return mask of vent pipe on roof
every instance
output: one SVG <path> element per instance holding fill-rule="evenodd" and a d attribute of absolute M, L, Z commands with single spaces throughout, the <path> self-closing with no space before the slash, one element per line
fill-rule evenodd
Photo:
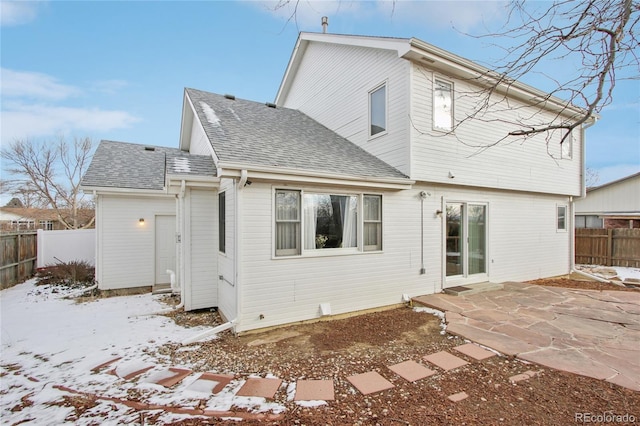
<path fill-rule="evenodd" d="M 321 23 L 323 30 L 322 32 L 325 33 L 327 32 L 328 22 L 328 18 L 327 16 L 323 16 L 321 20 Z"/>

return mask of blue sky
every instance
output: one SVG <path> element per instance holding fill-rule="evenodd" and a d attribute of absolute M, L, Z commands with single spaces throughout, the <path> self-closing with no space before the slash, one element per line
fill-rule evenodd
<path fill-rule="evenodd" d="M 403 37 L 415 37 L 482 64 L 492 64 L 499 56 L 498 51 L 487 44 L 505 41 L 472 38 L 464 33 L 483 34 L 505 21 L 505 3 L 484 1 L 459 2 L 415 1 L 300 1 L 296 21 L 286 22 L 291 12 L 287 7 L 274 11 L 275 2 L 221 1 L 80 1 L 0 2 L 1 28 L 1 138 L 3 145 L 16 139 L 91 136 L 96 142 L 105 139 L 177 147 L 184 86 L 263 102 L 273 101 L 297 38 L 298 31 L 321 31 L 320 20 L 323 15 L 329 16 L 329 33 Z M 640 81 L 619 82 L 614 93 L 614 102 L 601 113 L 601 120 L 587 131 L 587 166 L 599 172 L 600 184 L 640 171 Z M 551 90 L 532 74 L 524 81 L 543 90 Z M 550 69 L 561 72 L 564 64 L 558 63 Z"/>

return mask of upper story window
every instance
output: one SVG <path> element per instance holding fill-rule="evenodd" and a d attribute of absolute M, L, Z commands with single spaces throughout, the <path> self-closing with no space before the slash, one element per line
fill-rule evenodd
<path fill-rule="evenodd" d="M 370 127 L 369 136 L 374 136 L 384 132 L 387 130 L 386 109 L 387 98 L 386 93 L 386 84 L 383 84 L 369 93 L 369 121 Z"/>
<path fill-rule="evenodd" d="M 453 87 L 452 83 L 437 79 L 434 81 L 433 106 L 433 124 L 435 129 L 449 131 L 453 130 Z"/>
<path fill-rule="evenodd" d="M 573 132 L 570 132 L 566 138 L 564 140 L 561 145 L 561 158 L 566 159 L 572 159 L 573 153 Z"/>
<path fill-rule="evenodd" d="M 306 192 L 295 190 L 283 190 L 277 189 L 275 193 L 275 256 L 291 256 L 300 255 L 303 249 L 306 253 L 334 250 L 341 252 L 354 253 L 360 251 L 382 251 L 382 195 L 365 195 Z"/>

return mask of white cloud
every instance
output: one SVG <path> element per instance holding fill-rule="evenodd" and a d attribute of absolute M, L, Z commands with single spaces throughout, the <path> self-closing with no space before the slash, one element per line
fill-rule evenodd
<path fill-rule="evenodd" d="M 23 138 L 34 137 L 45 137 L 63 133 L 81 133 L 104 132 L 129 127 L 141 119 L 125 111 L 104 109 L 93 105 L 89 106 L 76 104 L 78 99 L 85 101 L 89 94 L 94 102 L 98 102 L 100 98 L 97 93 L 115 94 L 128 84 L 121 80 L 109 80 L 96 82 L 86 88 L 65 84 L 51 75 L 35 72 L 13 70 L 2 67 L 0 77 L 0 92 L 2 96 L 2 127 L 0 136 L 3 143 Z"/>
<path fill-rule="evenodd" d="M 69 97 L 78 95 L 81 91 L 76 87 L 59 83 L 54 77 L 42 73 L 23 71 L 17 71 L 5 68 L 0 68 L 0 91 L 3 97 L 20 98 L 26 98 L 50 100 L 61 100 Z"/>
<path fill-rule="evenodd" d="M 10 105 L 3 105 L 1 138 L 3 143 L 22 138 L 47 136 L 57 134 L 98 131 L 103 132 L 128 127 L 141 120 L 125 111 L 94 108 L 84 108 L 61 106 L 54 106 L 42 104 L 12 104 Z"/>
<path fill-rule="evenodd" d="M 33 21 L 37 16 L 39 7 L 44 3 L 40 1 L 3 1 L 0 2 L 0 26 L 14 26 L 24 24 Z"/>

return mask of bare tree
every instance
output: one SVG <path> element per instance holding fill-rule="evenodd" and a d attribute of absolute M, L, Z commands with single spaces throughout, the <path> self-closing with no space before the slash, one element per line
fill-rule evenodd
<path fill-rule="evenodd" d="M 87 223 L 80 223 L 80 209 L 90 207 L 91 203 L 80 190 L 80 181 L 89 164 L 92 152 L 93 144 L 90 138 L 74 138 L 73 143 L 68 143 L 63 136 L 57 140 L 36 142 L 29 140 L 16 140 L 0 151 L 0 156 L 9 163 L 6 171 L 17 178 L 12 181 L 14 195 L 22 195 L 22 200 L 25 205 L 50 208 L 55 210 L 58 220 L 68 229 L 74 229 L 85 228 L 93 224 L 94 218 Z"/>
<path fill-rule="evenodd" d="M 505 86 L 510 87 L 518 80 L 531 73 L 543 74 L 556 85 L 549 94 L 536 100 L 535 105 L 542 109 L 548 105 L 552 95 L 567 102 L 565 108 L 561 108 L 551 119 L 544 119 L 538 114 L 531 114 L 526 118 L 510 123 L 515 126 L 505 137 L 529 137 L 540 134 L 550 135 L 562 130 L 561 145 L 570 135 L 572 130 L 581 126 L 590 120 L 612 101 L 614 87 L 620 78 L 638 79 L 640 74 L 638 52 L 639 43 L 637 34 L 640 17 L 640 2 L 631 0 L 560 0 L 548 5 L 534 4 L 538 7 L 527 7 L 531 2 L 521 0 L 512 2 L 508 21 L 504 31 L 484 36 L 499 39 L 507 45 L 511 39 L 513 45 L 504 49 L 506 53 L 500 65 L 478 78 L 484 82 L 490 81 L 480 106 L 468 119 L 480 118 L 502 101 L 499 89 Z M 576 73 L 562 81 L 542 72 L 539 68 L 543 62 L 555 62 L 565 68 L 576 66 Z"/>
<path fill-rule="evenodd" d="M 586 188 L 596 187 L 599 181 L 599 173 L 595 170 L 591 168 L 587 167 L 585 171 L 585 182 Z"/>

